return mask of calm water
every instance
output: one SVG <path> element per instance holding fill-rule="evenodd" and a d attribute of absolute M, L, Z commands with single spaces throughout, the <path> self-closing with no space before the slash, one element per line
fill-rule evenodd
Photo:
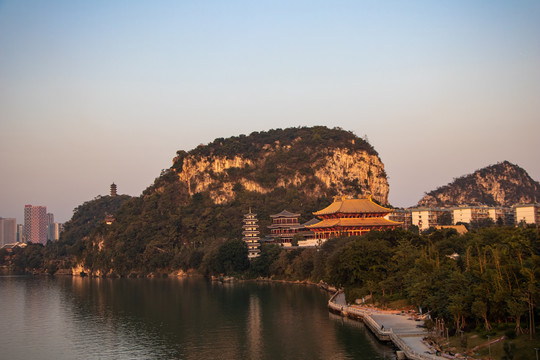
<path fill-rule="evenodd" d="M 0 277 L 0 358 L 5 359 L 385 359 L 395 358 L 391 348 L 377 342 L 361 323 L 346 320 L 328 313 L 326 305 L 329 295 L 313 286 L 254 282 L 227 284 L 214 283 L 201 279 L 97 279 L 62 277 L 54 278 L 10 277 Z"/>

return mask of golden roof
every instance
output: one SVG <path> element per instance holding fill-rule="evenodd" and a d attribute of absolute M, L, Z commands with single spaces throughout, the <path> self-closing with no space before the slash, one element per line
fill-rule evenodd
<path fill-rule="evenodd" d="M 344 197 L 335 201 L 327 207 L 319 211 L 312 213 L 317 216 L 335 214 L 338 213 L 382 213 L 386 214 L 392 212 L 392 210 L 381 206 L 375 203 L 371 200 L 371 196 L 366 198 L 356 199 L 349 199 Z"/>
<path fill-rule="evenodd" d="M 306 228 L 319 228 L 342 227 L 346 227 L 369 226 L 396 226 L 401 225 L 401 223 L 385 219 L 386 218 L 336 218 L 332 219 L 325 219 L 315 224 L 306 226 Z"/>

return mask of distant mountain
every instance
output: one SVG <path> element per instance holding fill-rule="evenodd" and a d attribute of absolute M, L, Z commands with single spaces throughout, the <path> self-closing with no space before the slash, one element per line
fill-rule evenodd
<path fill-rule="evenodd" d="M 535 203 L 540 201 L 540 183 L 532 179 L 525 170 L 518 166 L 506 161 L 477 170 L 471 174 L 457 178 L 453 182 L 438 188 L 428 193 L 418 202 L 418 206 L 433 207 L 449 207 L 463 205 L 479 205 L 484 204 L 490 206 L 510 206 L 520 203 Z"/>

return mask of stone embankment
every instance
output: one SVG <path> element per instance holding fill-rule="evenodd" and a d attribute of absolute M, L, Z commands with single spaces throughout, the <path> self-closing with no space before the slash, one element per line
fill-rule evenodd
<path fill-rule="evenodd" d="M 427 331 L 423 328 L 417 326 L 418 322 L 401 315 L 381 312 L 374 309 L 369 309 L 347 305 L 344 294 L 338 290 L 327 303 L 330 311 L 352 318 L 361 320 L 380 341 L 391 341 L 400 349 L 401 355 L 398 351 L 398 359 L 405 357 L 412 360 L 438 360 L 446 358 L 431 353 L 432 350 L 425 344 L 423 340 L 427 335 Z"/>

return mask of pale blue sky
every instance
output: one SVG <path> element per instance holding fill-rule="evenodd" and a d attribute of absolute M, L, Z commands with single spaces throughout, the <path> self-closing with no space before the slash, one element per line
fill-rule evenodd
<path fill-rule="evenodd" d="M 119 192 L 138 196 L 171 161 L 178 149 L 188 150 L 217 138 L 276 128 L 317 125 L 338 126 L 369 138 L 385 164 L 390 184 L 390 202 L 396 206 L 413 206 L 424 193 L 479 168 L 504 160 L 519 164 L 536 180 L 540 179 L 539 145 L 540 123 L 540 1 L 122 1 L 0 1 L 0 217 L 16 217 L 21 224 L 24 204 L 46 205 L 59 221 L 67 221 L 76 206 L 99 195 L 107 195 L 110 182 L 117 182 Z"/>

